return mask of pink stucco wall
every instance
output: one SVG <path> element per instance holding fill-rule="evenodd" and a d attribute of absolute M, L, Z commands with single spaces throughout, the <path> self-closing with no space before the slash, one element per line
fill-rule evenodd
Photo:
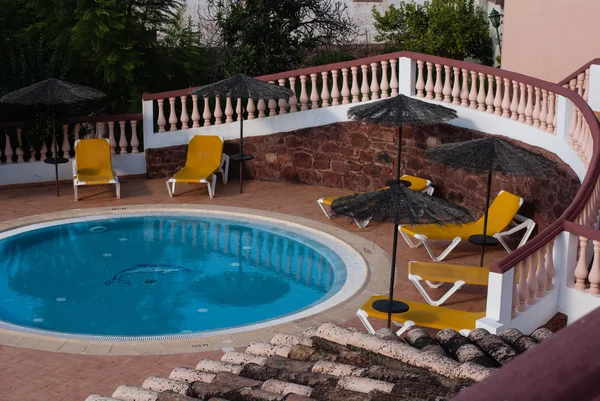
<path fill-rule="evenodd" d="M 504 13 L 502 68 L 555 82 L 559 81 L 592 59 L 600 56 L 600 0 L 505 0 Z"/>

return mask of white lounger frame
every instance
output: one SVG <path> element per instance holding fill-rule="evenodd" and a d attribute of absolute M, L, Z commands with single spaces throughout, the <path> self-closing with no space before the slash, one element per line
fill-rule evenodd
<path fill-rule="evenodd" d="M 206 179 L 199 180 L 198 183 L 205 183 L 208 187 L 209 197 L 213 199 L 214 195 L 216 186 L 217 173 L 220 173 L 222 176 L 223 183 L 227 185 L 230 160 L 229 156 L 223 153 L 222 156 L 220 165 L 218 169 L 211 176 L 210 181 Z M 166 183 L 167 189 L 170 197 L 173 197 L 175 193 L 175 187 L 176 181 L 174 178 L 170 178 Z"/>
<path fill-rule="evenodd" d="M 87 185 L 86 182 L 79 181 L 77 177 L 77 171 L 76 158 L 73 158 L 72 161 L 73 177 L 74 197 L 74 201 L 78 201 L 78 187 Z M 108 184 L 114 184 L 116 192 L 116 198 L 120 200 L 120 183 L 116 174 L 116 170 L 112 169 L 114 179 L 109 181 Z M 80 140 L 76 140 L 74 144 L 74 148 L 75 150 Z M 104 138 L 108 143 L 109 139 Z"/>
<path fill-rule="evenodd" d="M 445 301 L 466 283 L 462 280 L 457 280 L 449 290 L 442 296 L 437 300 L 433 300 L 425 290 L 425 288 L 421 285 L 420 281 L 424 281 L 431 288 L 437 289 L 441 287 L 445 282 L 434 283 L 427 280 L 423 280 L 420 276 L 409 273 L 408 278 L 416 287 L 420 293 L 429 304 L 436 307 L 442 305 Z M 440 265 L 440 269 L 444 267 Z"/>
<path fill-rule="evenodd" d="M 361 308 L 359 308 L 356 314 L 363 324 L 369 334 L 374 335 L 376 332 L 371 324 L 368 319 L 369 316 L 368 313 Z M 411 327 L 416 325 L 412 320 L 408 320 L 404 323 L 400 323 L 392 320 L 392 323 L 396 326 L 401 328 L 395 333 L 399 336 L 403 334 L 407 330 Z"/>
<path fill-rule="evenodd" d="M 327 205 L 326 206 L 323 202 L 325 198 L 321 198 L 317 200 L 317 202 L 323 212 L 328 219 L 332 219 L 332 216 Z M 434 192 L 434 189 L 431 185 L 431 181 L 427 179 L 427 185 L 425 189 L 421 191 L 421 192 L 426 194 L 432 196 Z M 352 219 L 359 228 L 364 228 L 370 223 L 371 219 L 360 221 L 356 219 Z"/>
<path fill-rule="evenodd" d="M 519 248 L 526 243 L 535 227 L 535 222 L 532 220 L 518 214 L 516 214 L 511 223 L 515 225 L 512 229 L 491 235 L 499 241 L 508 253 L 512 253 L 512 250 L 504 240 L 504 238 L 517 232 L 524 229 L 525 233 L 517 247 Z M 447 248 L 438 256 L 434 255 L 434 254 L 428 243 L 428 239 L 425 235 L 419 234 L 414 235 L 414 238 L 418 241 L 414 242 L 409 235 L 401 231 L 401 225 L 398 230 L 406 242 L 411 248 L 417 248 L 422 244 L 434 262 L 439 262 L 445 259 L 452 250 L 462 241 L 462 237 L 455 237 Z"/>

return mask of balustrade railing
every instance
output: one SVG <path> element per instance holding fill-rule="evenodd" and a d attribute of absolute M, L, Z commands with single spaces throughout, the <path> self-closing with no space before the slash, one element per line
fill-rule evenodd
<path fill-rule="evenodd" d="M 106 115 L 73 117 L 66 120 L 57 122 L 58 156 L 69 159 L 74 156 L 74 144 L 76 140 L 86 137 L 100 138 L 104 137 L 109 139 L 112 154 L 140 153 L 140 143 L 138 135 L 138 127 L 143 119 L 143 114 L 127 114 L 125 115 Z M 7 164 L 39 160 L 44 160 L 53 156 L 54 148 L 54 138 L 37 142 L 28 133 L 28 127 L 26 123 L 4 123 L 0 125 L 0 129 L 4 128 L 5 139 L 3 147 L 0 151 L 1 160 Z"/>

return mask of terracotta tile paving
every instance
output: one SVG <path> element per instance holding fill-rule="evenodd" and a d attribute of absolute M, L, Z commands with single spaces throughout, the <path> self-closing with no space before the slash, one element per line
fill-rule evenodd
<path fill-rule="evenodd" d="M 364 229 L 359 229 L 347 219 L 327 220 L 314 200 L 323 196 L 349 194 L 344 190 L 320 187 L 257 181 L 246 181 L 242 195 L 235 180 L 227 185 L 218 184 L 214 200 L 208 197 L 205 186 L 179 186 L 176 198 L 169 198 L 163 180 L 129 179 L 125 177 L 122 181 L 122 198 L 118 201 L 110 187 L 93 187 L 80 189 L 80 202 L 73 202 L 71 185 L 61 184 L 61 197 L 56 198 L 54 186 L 41 186 L 0 190 L 0 221 L 37 214 L 83 208 L 138 204 L 209 204 L 252 208 L 299 216 L 338 226 L 362 236 L 378 245 L 390 255 L 392 243 L 392 228 L 391 224 L 371 225 Z M 0 346 L 0 401 L 39 401 L 84 400 L 90 393 L 111 394 L 118 385 L 126 383 L 139 386 L 150 375 L 167 377 L 171 370 L 178 366 L 195 366 L 200 359 L 220 356 L 218 352 L 212 352 L 166 355 L 136 356 L 94 356 L 41 351 L 5 346 Z M 428 257 L 424 249 L 411 249 L 402 241 L 399 248 L 397 278 L 395 290 L 398 297 L 418 301 L 423 300 L 414 286 L 407 279 L 407 263 L 411 260 L 427 261 Z M 451 307 L 472 311 L 482 311 L 485 306 L 485 289 L 466 285 L 445 304 Z M 478 250 L 471 245 L 463 243 L 456 248 L 446 261 L 459 264 L 474 264 L 478 262 Z M 493 249 L 486 258 L 487 265 L 506 255 L 502 249 Z M 363 327 L 356 318 L 345 323 L 350 326 Z M 446 286 L 436 291 L 441 294 L 447 290 Z M 433 248 L 438 252 L 444 248 L 440 245 Z M 390 269 L 388 265 L 374 268 Z"/>

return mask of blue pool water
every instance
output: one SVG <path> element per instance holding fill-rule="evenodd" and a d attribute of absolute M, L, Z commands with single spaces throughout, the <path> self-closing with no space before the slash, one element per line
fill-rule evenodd
<path fill-rule="evenodd" d="M 88 221 L 53 226 L 25 232 L 0 240 L 0 321 L 42 330 L 78 334 L 109 336 L 151 336 L 210 331 L 261 322 L 304 310 L 332 296 L 342 287 L 346 278 L 346 270 L 342 260 L 335 252 L 317 242 L 283 229 L 226 219 L 180 216 L 147 216 Z"/>

